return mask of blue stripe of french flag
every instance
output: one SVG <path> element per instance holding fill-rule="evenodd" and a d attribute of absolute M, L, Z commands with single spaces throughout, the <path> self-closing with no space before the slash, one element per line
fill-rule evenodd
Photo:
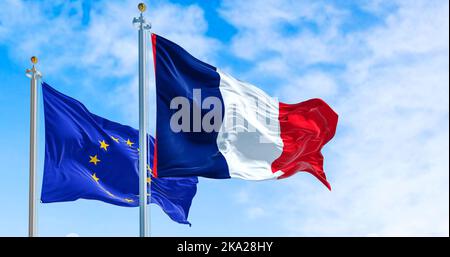
<path fill-rule="evenodd" d="M 262 180 L 288 177 L 299 171 L 309 172 L 330 188 L 323 169 L 322 147 L 334 136 L 339 116 L 321 99 L 313 99 L 297 104 L 285 104 L 271 97 L 255 86 L 238 80 L 213 66 L 198 60 L 178 45 L 156 34 L 152 34 L 153 51 L 155 66 L 157 101 L 157 124 L 154 172 L 157 177 L 184 176 L 199 176 L 219 179 L 232 177 L 248 180 Z"/>

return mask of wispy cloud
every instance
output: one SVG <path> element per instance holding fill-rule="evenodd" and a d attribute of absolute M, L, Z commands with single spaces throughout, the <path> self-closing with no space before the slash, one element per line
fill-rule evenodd
<path fill-rule="evenodd" d="M 47 79 L 52 77 L 67 78 L 62 80 L 65 85 L 75 85 L 85 91 L 85 97 L 90 98 L 100 92 L 104 92 L 98 105 L 105 105 L 112 110 L 119 110 L 119 121 L 135 124 L 137 120 L 138 100 L 137 91 L 137 30 L 131 25 L 131 19 L 139 14 L 135 5 L 122 1 L 97 1 L 90 4 L 89 8 L 83 5 L 82 1 L 77 2 L 57 1 L 38 3 L 19 0 L 8 0 L 4 5 L 8 7 L 0 12 L 0 38 L 3 45 L 13 46 L 8 49 L 12 58 L 22 63 L 26 63 L 31 55 L 38 55 L 40 59 L 40 64 Z M 183 46 L 194 54 L 204 59 L 210 60 L 220 45 L 219 41 L 205 36 L 207 29 L 207 23 L 202 9 L 196 5 L 182 6 L 163 1 L 149 5 L 146 15 L 153 26 L 152 32 L 169 37 L 173 40 L 183 42 Z M 152 62 L 149 62 L 150 84 L 154 83 L 152 74 L 153 70 Z M 155 92 L 151 91 L 151 100 Z"/>

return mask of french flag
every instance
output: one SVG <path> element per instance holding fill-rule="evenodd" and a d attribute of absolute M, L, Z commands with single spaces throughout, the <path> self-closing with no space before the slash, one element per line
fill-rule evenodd
<path fill-rule="evenodd" d="M 282 103 L 271 97 L 257 87 L 234 78 L 218 68 L 196 59 L 180 46 L 156 34 L 152 34 L 152 39 L 156 81 L 157 105 L 157 116 L 154 172 L 156 177 L 199 176 L 218 179 L 231 178 L 239 178 L 247 180 L 262 180 L 286 178 L 300 171 L 309 172 L 331 189 L 323 169 L 322 147 L 334 137 L 339 116 L 321 99 L 313 99 L 295 104 Z"/>

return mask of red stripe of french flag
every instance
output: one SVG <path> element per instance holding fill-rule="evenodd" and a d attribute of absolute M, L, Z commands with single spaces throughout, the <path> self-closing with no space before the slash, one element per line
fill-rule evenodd
<path fill-rule="evenodd" d="M 291 104 L 279 103 L 279 112 L 280 134 L 283 141 L 283 149 L 282 154 L 271 164 L 272 172 L 282 171 L 284 174 L 277 178 L 285 178 L 291 176 L 299 171 L 305 171 L 310 173 L 320 180 L 326 186 L 331 190 L 331 186 L 327 180 L 323 167 L 323 157 L 320 151 L 324 145 L 333 138 L 336 130 L 338 119 L 338 115 L 322 99 L 312 99 L 307 101 L 295 104 Z"/>

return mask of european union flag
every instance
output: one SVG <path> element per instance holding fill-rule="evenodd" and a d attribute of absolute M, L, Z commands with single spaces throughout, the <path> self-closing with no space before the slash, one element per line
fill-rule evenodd
<path fill-rule="evenodd" d="M 45 124 L 45 157 L 43 181 L 41 199 L 42 203 L 73 201 L 81 198 L 86 199 L 94 199 L 121 206 L 135 207 L 139 205 L 138 142 L 138 131 L 131 127 L 119 124 L 90 113 L 82 103 L 59 92 L 44 82 L 42 84 L 44 104 Z M 148 182 L 151 186 L 151 202 L 159 205 L 170 218 L 179 223 L 190 224 L 187 220 L 189 210 L 193 198 L 196 193 L 197 177 L 169 178 L 154 178 L 149 176 Z M 150 166 L 146 167 L 150 175 L 153 162 L 153 151 L 154 139 L 149 135 L 148 140 Z"/>

